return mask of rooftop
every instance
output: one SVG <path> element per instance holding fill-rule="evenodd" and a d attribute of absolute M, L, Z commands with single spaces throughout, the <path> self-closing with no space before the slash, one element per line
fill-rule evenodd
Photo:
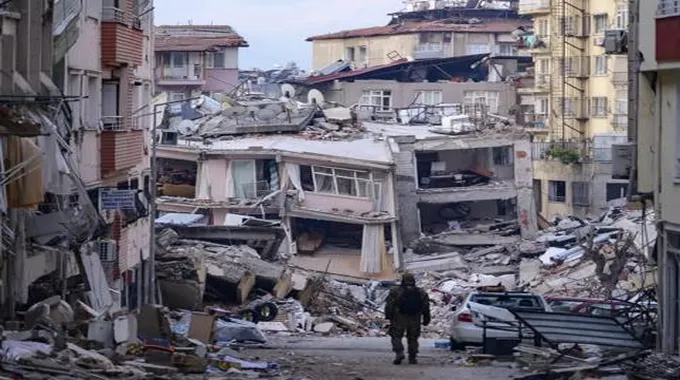
<path fill-rule="evenodd" d="M 514 19 L 482 19 L 477 23 L 469 22 L 472 20 L 464 20 L 452 18 L 429 21 L 411 21 L 400 24 L 363 28 L 343 31 L 309 37 L 306 41 L 341 39 L 409 34 L 427 32 L 454 32 L 477 33 L 510 33 L 520 26 L 529 27 L 533 24 L 530 20 Z"/>
<path fill-rule="evenodd" d="M 178 51 L 193 51 L 198 52 L 230 47 L 249 47 L 247 41 L 234 30 L 231 26 L 225 25 L 176 25 L 172 26 L 165 25 L 161 26 L 157 26 L 155 32 L 155 52 Z"/>

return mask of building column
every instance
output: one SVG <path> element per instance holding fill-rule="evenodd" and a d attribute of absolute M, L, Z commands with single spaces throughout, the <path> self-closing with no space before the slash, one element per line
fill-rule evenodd
<path fill-rule="evenodd" d="M 399 146 L 399 152 L 394 152 L 393 155 L 395 161 L 396 169 L 395 180 L 394 180 L 399 221 L 398 225 L 401 236 L 401 240 L 405 245 L 419 238 L 421 232 L 418 208 L 417 166 L 414 148 L 414 144 L 416 140 L 414 136 L 401 136 L 392 138 Z"/>
<path fill-rule="evenodd" d="M 537 219 L 537 212 L 533 190 L 533 177 L 531 147 L 531 142 L 527 139 L 523 139 L 514 141 L 514 170 L 515 186 L 517 194 L 517 212 L 519 220 L 520 230 L 522 238 L 529 239 L 533 238 L 538 234 Z"/>

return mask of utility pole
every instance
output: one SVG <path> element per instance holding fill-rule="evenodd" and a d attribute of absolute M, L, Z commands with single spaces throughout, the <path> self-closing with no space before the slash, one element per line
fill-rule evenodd
<path fill-rule="evenodd" d="M 639 77 L 641 60 L 639 50 L 639 30 L 640 0 L 628 0 L 629 16 L 629 21 L 627 37 L 628 41 L 628 50 L 627 54 L 628 60 L 628 124 L 627 132 L 628 142 L 631 146 L 631 167 L 629 175 L 628 192 L 628 199 L 631 200 L 631 198 L 637 191 L 637 141 L 639 95 Z"/>

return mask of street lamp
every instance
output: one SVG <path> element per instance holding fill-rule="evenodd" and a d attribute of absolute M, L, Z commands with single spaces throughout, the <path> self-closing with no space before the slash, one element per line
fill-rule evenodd
<path fill-rule="evenodd" d="M 147 290 L 147 303 L 156 304 L 156 287 L 155 264 L 155 222 L 157 209 L 156 205 L 157 189 L 157 175 L 156 153 L 158 141 L 157 136 L 157 121 L 158 107 L 181 103 L 189 102 L 195 100 L 201 99 L 202 97 L 191 98 L 154 104 L 153 109 L 152 142 L 150 164 L 151 173 L 150 186 L 150 230 L 149 253 L 150 276 L 149 287 Z"/>

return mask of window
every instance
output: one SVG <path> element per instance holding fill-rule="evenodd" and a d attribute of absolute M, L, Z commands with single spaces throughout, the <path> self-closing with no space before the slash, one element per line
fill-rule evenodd
<path fill-rule="evenodd" d="M 572 182 L 572 201 L 573 205 L 580 206 L 590 206 L 590 184 L 587 182 Z"/>
<path fill-rule="evenodd" d="M 232 175 L 234 183 L 234 197 L 238 199 L 252 199 L 262 197 L 279 188 L 278 168 L 275 160 L 271 159 L 263 159 L 261 160 L 234 160 L 232 163 Z"/>
<path fill-rule="evenodd" d="M 615 27 L 618 29 L 628 29 L 629 19 L 629 12 L 628 7 L 624 5 L 624 6 L 619 5 L 617 8 L 615 19 Z"/>
<path fill-rule="evenodd" d="M 207 68 L 226 68 L 226 59 L 225 52 L 207 52 L 206 55 L 206 59 L 205 63 Z"/>
<path fill-rule="evenodd" d="M 538 36 L 548 36 L 549 34 L 548 21 L 547 19 L 542 19 L 537 21 L 537 32 Z"/>
<path fill-rule="evenodd" d="M 488 112 L 494 113 L 498 113 L 499 93 L 496 91 L 464 91 L 464 101 L 465 105 L 469 105 L 484 104 L 487 108 Z"/>
<path fill-rule="evenodd" d="M 187 53 L 185 52 L 172 52 L 170 53 L 171 57 L 171 61 L 172 67 L 177 68 L 182 68 L 186 65 L 188 60 L 187 57 Z"/>
<path fill-rule="evenodd" d="M 481 54 L 487 54 L 491 52 L 490 49 L 489 44 L 479 44 L 469 43 L 466 48 L 466 52 L 468 55 Z"/>
<path fill-rule="evenodd" d="M 623 198 L 627 197 L 628 191 L 628 184 L 624 183 L 606 183 L 606 201 L 608 202 L 612 200 Z"/>
<path fill-rule="evenodd" d="M 421 91 L 416 91 L 416 97 L 415 104 L 421 104 L 430 106 L 434 106 L 442 103 L 442 91 L 436 90 L 425 90 Z"/>
<path fill-rule="evenodd" d="M 603 118 L 607 116 L 608 107 L 607 106 L 607 97 L 593 97 L 592 108 L 592 113 L 593 118 Z"/>
<path fill-rule="evenodd" d="M 492 149 L 493 161 L 494 165 L 512 165 L 512 155 L 513 151 L 512 147 L 506 146 L 501 147 L 493 147 Z"/>
<path fill-rule="evenodd" d="M 566 185 L 565 181 L 549 181 L 549 194 L 548 201 L 553 202 L 564 203 L 566 199 Z"/>
<path fill-rule="evenodd" d="M 374 183 L 370 172 L 332 168 L 313 166 L 301 166 L 301 178 L 303 189 L 309 189 L 308 191 L 365 198 L 376 198 L 380 194 L 373 193 L 381 188 Z"/>
<path fill-rule="evenodd" d="M 565 97 L 561 98 L 561 110 L 564 116 L 573 116 L 574 114 L 574 99 L 570 98 L 563 98 Z"/>
<path fill-rule="evenodd" d="M 360 46 L 359 49 L 358 58 L 357 62 L 361 63 L 362 64 L 367 63 L 368 59 L 367 58 L 367 47 L 365 46 Z"/>
<path fill-rule="evenodd" d="M 392 107 L 392 96 L 390 90 L 367 90 L 362 92 L 363 93 L 359 103 L 361 107 L 362 106 L 374 106 L 376 111 L 390 111 Z"/>
<path fill-rule="evenodd" d="M 539 115 L 548 115 L 549 113 L 549 102 L 548 98 L 538 98 L 535 104 L 536 110 L 536 114 Z"/>
<path fill-rule="evenodd" d="M 594 75 L 599 76 L 607 75 L 608 67 L 608 57 L 604 55 L 600 55 L 595 57 L 595 71 Z"/>
<path fill-rule="evenodd" d="M 606 14 L 598 14 L 594 16 L 594 33 L 597 34 L 604 34 L 604 33 L 607 28 L 608 19 L 608 15 Z"/>
<path fill-rule="evenodd" d="M 574 17 L 570 16 L 565 16 L 567 17 L 561 17 L 560 22 L 560 35 L 564 35 L 571 36 L 575 34 L 575 28 Z"/>
<path fill-rule="evenodd" d="M 513 56 L 517 55 L 518 50 L 516 45 L 513 43 L 499 43 L 498 46 L 498 53 L 503 56 Z"/>
<path fill-rule="evenodd" d="M 344 59 L 347 61 L 351 61 L 351 62 L 355 61 L 356 56 L 355 53 L 355 48 L 353 47 L 347 47 L 345 50 L 345 54 Z"/>

